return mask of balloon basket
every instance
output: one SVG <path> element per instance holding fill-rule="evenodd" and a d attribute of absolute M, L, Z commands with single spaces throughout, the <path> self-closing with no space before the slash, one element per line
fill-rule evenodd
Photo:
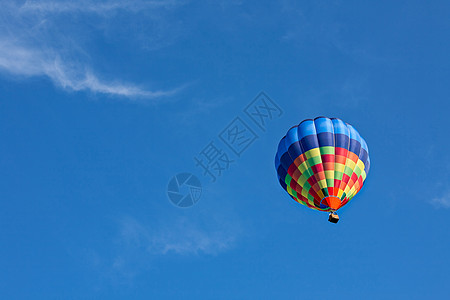
<path fill-rule="evenodd" d="M 328 221 L 332 223 L 337 223 L 339 220 L 339 216 L 334 212 L 330 213 L 329 216 Z"/>

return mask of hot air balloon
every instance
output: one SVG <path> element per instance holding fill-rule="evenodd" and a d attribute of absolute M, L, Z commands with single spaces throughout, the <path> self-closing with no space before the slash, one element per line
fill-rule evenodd
<path fill-rule="evenodd" d="M 336 224 L 339 219 L 336 211 L 348 203 L 361 189 L 368 173 L 370 166 L 370 162 L 367 144 L 354 127 L 336 118 L 318 117 L 314 119 L 306 119 L 296 126 L 292 127 L 280 141 L 275 159 L 275 165 L 279 181 L 281 185 L 295 201 L 315 210 L 329 212 L 329 221 Z"/>

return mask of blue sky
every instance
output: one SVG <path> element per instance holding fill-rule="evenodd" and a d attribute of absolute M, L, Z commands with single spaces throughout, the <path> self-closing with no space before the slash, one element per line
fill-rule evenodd
<path fill-rule="evenodd" d="M 446 1 L 276 1 L 81 1 L 1 1 L 0 22 L 0 240 L 0 293 L 4 299 L 175 299 L 322 299 L 331 295 L 338 299 L 443 299 L 448 295 L 450 187 L 448 183 L 450 171 L 449 141 L 447 131 L 449 103 L 450 4 Z M 277 144 L 289 128 L 302 120 L 322 115 L 340 118 L 355 126 L 368 143 L 372 166 L 363 190 L 340 212 L 341 221 L 335 226 L 322 214 L 295 203 L 278 184 L 273 162 Z M 217 136 L 238 115 L 251 126 L 259 138 L 239 157 L 229 154 L 234 161 L 213 184 L 193 160 L 211 140 L 228 151 Z M 203 192 L 199 203 L 183 210 L 171 204 L 166 194 L 168 181 L 179 172 L 193 172 L 202 182 Z M 285 113 L 269 122 L 265 131 L 255 126 L 242 110 L 263 90 Z"/>

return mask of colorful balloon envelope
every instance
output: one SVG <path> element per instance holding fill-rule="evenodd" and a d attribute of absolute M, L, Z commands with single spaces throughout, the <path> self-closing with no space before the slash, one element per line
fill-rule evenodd
<path fill-rule="evenodd" d="M 297 126 L 292 127 L 280 141 L 275 159 L 275 164 L 280 184 L 295 201 L 316 210 L 328 212 L 334 212 L 345 205 L 359 192 L 363 185 L 369 170 L 370 162 L 367 144 L 354 127 L 336 118 L 317 117 L 313 120 L 309 119 L 303 121 Z"/>

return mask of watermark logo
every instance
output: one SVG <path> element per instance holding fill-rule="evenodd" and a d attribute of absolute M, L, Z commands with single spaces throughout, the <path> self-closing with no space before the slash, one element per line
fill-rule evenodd
<path fill-rule="evenodd" d="M 199 154 L 198 156 L 194 157 L 197 166 L 203 169 L 203 176 L 209 176 L 212 180 L 212 182 L 215 182 L 218 176 L 221 176 L 223 171 L 228 169 L 230 165 L 235 160 L 230 160 L 226 152 L 214 145 L 212 140 Z"/>
<path fill-rule="evenodd" d="M 283 113 L 282 109 L 264 92 L 260 92 L 227 126 L 198 153 L 194 158 L 195 166 L 201 170 L 203 176 L 209 178 L 211 182 L 215 182 L 225 171 L 229 169 L 233 162 L 240 158 L 245 151 L 259 138 L 259 135 L 265 133 L 270 122 L 280 117 Z M 201 195 L 201 187 L 200 180 L 190 173 L 181 173 L 171 179 L 169 183 L 169 188 L 168 192 L 169 198 L 176 206 L 183 207 L 188 207 L 194 205 L 199 199 Z M 188 179 L 193 182 L 189 185 L 189 192 L 181 193 L 180 188 Z"/>
<path fill-rule="evenodd" d="M 171 178 L 169 182 L 167 192 L 169 199 L 175 206 L 184 208 L 192 206 L 197 203 L 200 198 L 202 191 L 201 183 L 199 179 L 194 175 L 190 173 L 180 173 L 175 176 Z"/>
<path fill-rule="evenodd" d="M 256 133 L 239 117 L 236 117 L 219 135 L 219 137 L 236 155 L 240 157 L 241 155 L 258 137 Z"/>
<path fill-rule="evenodd" d="M 244 110 L 246 114 L 261 130 L 265 131 L 268 123 L 272 120 L 281 116 L 283 112 L 279 106 L 263 92 L 260 92 L 258 95 Z"/>

